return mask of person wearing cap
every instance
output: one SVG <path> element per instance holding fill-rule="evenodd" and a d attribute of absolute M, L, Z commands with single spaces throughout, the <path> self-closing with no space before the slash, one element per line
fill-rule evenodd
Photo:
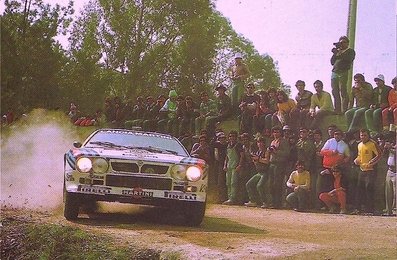
<path fill-rule="evenodd" d="M 360 125 L 363 125 L 365 116 L 365 112 L 370 106 L 372 102 L 373 98 L 373 89 L 371 84 L 365 81 L 365 78 L 363 74 L 358 73 L 354 75 L 354 80 L 355 84 L 352 90 L 352 97 L 349 104 L 349 110 L 345 111 L 345 115 L 348 127 L 348 132 L 351 132 L 360 129 Z"/>
<path fill-rule="evenodd" d="M 233 65 L 230 69 L 230 77 L 232 81 L 232 107 L 237 109 L 239 105 L 240 101 L 240 99 L 244 91 L 245 80 L 250 76 L 250 72 L 247 65 L 243 62 L 242 56 L 239 52 L 235 56 Z"/>
<path fill-rule="evenodd" d="M 328 115 L 332 114 L 334 109 L 331 97 L 331 94 L 323 90 L 323 81 L 317 80 L 313 83 L 316 93 L 312 95 L 309 113 L 307 118 L 310 129 L 318 128 L 323 118 Z"/>
<path fill-rule="evenodd" d="M 394 87 L 389 91 L 388 98 L 388 107 L 382 110 L 382 124 L 384 132 L 389 130 L 389 125 L 392 124 L 397 125 L 397 77 L 396 77 L 391 81 L 391 83 Z"/>
<path fill-rule="evenodd" d="M 286 200 L 291 207 L 296 211 L 303 211 L 307 209 L 307 201 L 309 193 L 310 187 L 310 175 L 309 171 L 305 167 L 303 161 L 297 161 L 295 166 L 296 170 L 292 171 L 286 183 L 287 187 L 293 191 L 287 195 Z"/>
<path fill-rule="evenodd" d="M 332 94 L 334 98 L 335 106 L 335 113 L 343 113 L 347 110 L 348 104 L 347 84 L 348 78 L 348 73 L 351 68 L 356 55 L 355 51 L 351 48 L 349 48 L 349 39 L 345 36 L 341 36 L 338 43 L 334 43 L 335 47 L 331 50 L 333 54 L 330 60 L 331 61 L 332 69 L 331 80 Z"/>
<path fill-rule="evenodd" d="M 346 205 L 346 201 L 347 181 L 344 174 L 343 175 L 340 167 L 336 165 L 331 170 L 333 178 L 333 185 L 332 189 L 326 192 L 322 192 L 319 196 L 319 198 L 328 208 L 330 213 L 335 213 L 338 206 L 340 209 L 340 214 L 347 214 Z"/>
<path fill-rule="evenodd" d="M 362 205 L 364 205 L 366 213 L 373 213 L 374 207 L 374 199 L 375 183 L 376 173 L 374 167 L 381 158 L 381 151 L 377 143 L 370 138 L 370 133 L 368 129 L 360 129 L 360 137 L 361 141 L 358 145 L 358 154 L 354 161 L 356 165 L 360 166 L 357 183 L 356 200 L 355 210 L 354 213 L 359 213 Z"/>
<path fill-rule="evenodd" d="M 216 123 L 223 121 L 230 117 L 232 113 L 232 108 L 231 101 L 230 97 L 226 94 L 226 88 L 223 84 L 219 84 L 215 89 L 217 92 L 217 99 L 215 100 L 217 113 L 213 116 L 208 116 L 206 119 L 206 129 L 210 132 L 215 132 L 215 129 Z"/>
<path fill-rule="evenodd" d="M 375 84 L 377 85 L 373 90 L 373 100 L 371 105 L 369 109 L 365 111 L 365 117 L 366 125 L 367 129 L 373 132 L 379 132 L 382 130 L 380 126 L 382 125 L 382 112 L 385 108 L 389 107 L 388 98 L 389 93 L 392 88 L 389 86 L 385 85 L 385 80 L 383 75 L 379 74 L 378 76 L 374 78 Z"/>
<path fill-rule="evenodd" d="M 298 80 L 295 85 L 298 91 L 298 92 L 295 98 L 297 106 L 290 111 L 291 120 L 291 124 L 293 129 L 298 129 L 303 126 L 307 126 L 306 123 L 307 115 L 309 111 L 311 103 L 311 98 L 313 94 L 311 91 L 305 89 L 305 82 L 302 80 Z"/>

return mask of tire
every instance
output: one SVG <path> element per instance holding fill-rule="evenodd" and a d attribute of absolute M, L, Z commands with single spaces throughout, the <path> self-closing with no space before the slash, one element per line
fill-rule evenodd
<path fill-rule="evenodd" d="M 196 203 L 188 205 L 185 207 L 184 212 L 185 221 L 186 225 L 191 226 L 200 226 L 200 224 L 201 224 L 205 214 L 206 204 L 205 202 L 199 202 L 201 203 Z"/>
<path fill-rule="evenodd" d="M 68 220 L 75 220 L 78 218 L 79 208 L 78 197 L 74 194 L 72 194 L 64 190 L 64 217 Z"/>

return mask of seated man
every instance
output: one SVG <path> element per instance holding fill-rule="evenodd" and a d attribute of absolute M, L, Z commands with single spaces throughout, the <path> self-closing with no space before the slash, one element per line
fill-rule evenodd
<path fill-rule="evenodd" d="M 350 100 L 349 109 L 345 112 L 345 116 L 347 121 L 348 128 L 348 132 L 352 132 L 356 130 L 360 129 L 360 123 L 364 121 L 365 111 L 369 108 L 372 101 L 373 93 L 373 89 L 371 84 L 365 81 L 364 75 L 360 74 L 356 74 L 354 77 L 355 84 L 352 89 L 352 99 Z M 355 100 L 355 107 L 352 106 Z"/>
<path fill-rule="evenodd" d="M 290 187 L 293 191 L 286 197 L 286 200 L 293 209 L 297 211 L 304 211 L 307 207 L 307 200 L 309 195 L 310 183 L 310 174 L 304 167 L 304 162 L 299 160 L 296 164 L 296 170 L 292 172 L 286 184 L 289 189 Z"/>
<path fill-rule="evenodd" d="M 346 199 L 347 181 L 342 173 L 341 168 L 338 166 L 334 166 L 331 170 L 334 178 L 333 187 L 333 189 L 327 192 L 323 192 L 319 195 L 319 199 L 329 208 L 329 212 L 331 213 L 335 213 L 337 207 L 341 208 L 340 209 L 340 214 L 345 214 L 347 213 L 346 208 Z"/>
<path fill-rule="evenodd" d="M 371 104 L 369 109 L 365 111 L 365 118 L 367 129 L 371 132 L 375 132 L 379 133 L 382 130 L 380 126 L 382 121 L 381 119 L 382 111 L 389 106 L 388 98 L 389 92 L 392 88 L 389 86 L 385 85 L 385 80 L 383 75 L 379 74 L 374 80 L 377 86 L 373 90 L 373 100 Z"/>
<path fill-rule="evenodd" d="M 298 129 L 301 127 L 307 127 L 306 122 L 307 124 L 306 118 L 309 111 L 309 109 L 311 105 L 311 98 L 313 94 L 310 90 L 305 90 L 305 82 L 301 80 L 298 80 L 295 85 L 298 91 L 298 92 L 295 98 L 297 105 L 290 113 L 291 119 L 292 119 L 290 125 L 291 125 L 293 129 Z"/>
<path fill-rule="evenodd" d="M 246 87 L 246 92 L 243 96 L 240 103 L 239 107 L 241 111 L 240 126 L 240 132 L 243 133 L 247 133 L 251 135 L 252 135 L 253 123 L 253 118 L 256 113 L 260 99 L 260 96 L 254 93 L 255 89 L 255 85 L 252 83 L 248 83 Z"/>
<path fill-rule="evenodd" d="M 309 128 L 314 129 L 319 127 L 321 121 L 324 117 L 333 113 L 333 106 L 331 96 L 331 94 L 323 90 L 323 85 L 322 81 L 318 80 L 317 80 L 313 83 L 316 92 L 311 98 L 311 103 L 309 112 L 308 121 L 311 121 Z M 315 109 L 318 108 L 317 110 Z"/>
<path fill-rule="evenodd" d="M 392 81 L 393 88 L 389 91 L 388 96 L 388 107 L 384 108 L 382 111 L 382 124 L 384 132 L 389 130 L 389 125 L 392 124 L 397 125 L 397 77 L 394 77 Z"/>
<path fill-rule="evenodd" d="M 231 99 L 230 98 L 226 93 L 226 88 L 223 84 L 219 84 L 215 89 L 218 93 L 216 103 L 216 107 L 217 114 L 213 116 L 208 116 L 207 119 L 207 123 L 206 127 L 208 131 L 210 136 L 212 136 L 215 131 L 216 126 L 215 128 L 217 122 L 220 122 L 225 120 L 231 115 L 232 111 Z"/>

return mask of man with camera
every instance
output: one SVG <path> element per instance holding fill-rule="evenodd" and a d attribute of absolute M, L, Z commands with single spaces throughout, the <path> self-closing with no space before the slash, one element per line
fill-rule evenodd
<path fill-rule="evenodd" d="M 347 85 L 348 77 L 348 72 L 352 65 L 353 61 L 355 57 L 355 51 L 349 47 L 349 39 L 345 36 L 340 37 L 338 42 L 334 43 L 334 47 L 332 50 L 331 65 L 333 66 L 332 71 L 331 80 L 332 94 L 334 98 L 335 112 L 338 113 L 344 112 L 347 110 L 348 102 Z"/>

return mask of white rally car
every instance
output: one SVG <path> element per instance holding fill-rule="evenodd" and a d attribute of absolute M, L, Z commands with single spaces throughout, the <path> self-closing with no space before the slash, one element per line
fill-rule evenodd
<path fill-rule="evenodd" d="M 208 178 L 208 167 L 205 161 L 191 157 L 181 143 L 175 138 L 169 135 L 157 133 L 122 129 L 101 129 L 93 132 L 83 143 L 75 142 L 74 149 L 69 150 L 64 157 L 64 215 L 67 220 L 77 219 L 81 207 L 94 204 L 98 201 L 118 202 L 125 203 L 149 205 L 172 208 L 183 214 L 188 225 L 200 225 L 204 216 L 206 203 L 206 193 Z"/>

